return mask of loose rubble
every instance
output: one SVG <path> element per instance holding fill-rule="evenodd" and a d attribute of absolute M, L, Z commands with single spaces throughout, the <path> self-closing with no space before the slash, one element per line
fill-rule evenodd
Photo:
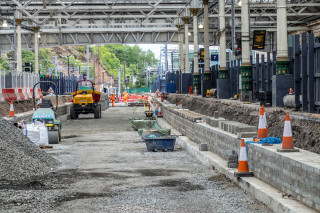
<path fill-rule="evenodd" d="M 37 146 L 30 141 L 19 129 L 12 125 L 7 121 L 0 117 L 0 181 L 18 181 L 30 179 L 33 177 L 43 175 L 51 172 L 58 164 L 56 160 L 43 151 Z"/>

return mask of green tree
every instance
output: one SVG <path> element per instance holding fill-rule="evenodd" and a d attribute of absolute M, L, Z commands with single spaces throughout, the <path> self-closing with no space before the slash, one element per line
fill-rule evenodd
<path fill-rule="evenodd" d="M 0 58 L 0 70 L 11 70 L 12 68 L 11 63 L 8 61 L 2 58 Z"/>
<path fill-rule="evenodd" d="M 137 45 L 133 46 L 118 44 L 109 44 L 99 47 L 93 47 L 92 50 L 94 53 L 100 56 L 101 63 L 110 75 L 112 75 L 117 81 L 118 77 L 118 71 L 121 67 L 121 81 L 123 84 L 123 67 L 125 62 L 126 68 L 126 76 L 130 76 L 130 80 L 133 77 L 137 78 L 137 82 L 134 86 L 131 81 L 128 86 L 131 88 L 137 87 L 141 87 L 145 86 L 145 68 L 147 64 L 150 67 L 156 66 L 158 62 L 157 61 L 152 51 L 150 50 L 144 51 Z"/>
<path fill-rule="evenodd" d="M 42 70 L 44 74 L 50 69 L 48 68 L 53 68 L 54 66 L 51 61 L 50 56 L 49 57 L 50 51 L 47 49 L 39 49 L 39 56 L 38 54 L 39 60 L 39 66 Z M 34 68 L 35 65 L 35 57 L 34 52 L 33 52 L 29 50 L 22 50 L 22 63 L 31 63 Z M 2 61 L 0 61 L 1 65 L 1 67 L 9 68 L 12 69 L 10 65 L 10 63 L 8 66 L 8 62 L 2 59 Z M 7 53 L 7 58 L 13 59 L 14 58 L 14 54 L 12 51 Z"/>

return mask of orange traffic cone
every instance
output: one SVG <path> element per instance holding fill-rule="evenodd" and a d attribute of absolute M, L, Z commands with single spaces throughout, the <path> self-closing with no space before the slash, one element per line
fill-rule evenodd
<path fill-rule="evenodd" d="M 159 105 L 158 116 L 158 117 L 162 117 L 161 107 Z"/>
<path fill-rule="evenodd" d="M 264 119 L 266 126 L 267 131 L 268 133 L 268 128 L 266 116 L 266 113 L 264 105 L 262 105 L 262 109 L 264 114 Z"/>
<path fill-rule="evenodd" d="M 14 111 L 13 100 L 12 102 L 11 100 L 10 105 L 9 117 L 14 117 Z"/>
<path fill-rule="evenodd" d="M 249 172 L 247 157 L 245 143 L 244 139 L 242 139 L 241 142 L 240 152 L 239 155 L 238 172 L 235 172 L 234 175 L 238 177 L 249 176 L 253 176 L 253 173 L 251 172 Z"/>
<path fill-rule="evenodd" d="M 293 93 L 293 92 L 292 88 L 290 88 L 289 93 L 291 96 Z"/>
<path fill-rule="evenodd" d="M 285 117 L 285 121 L 283 135 L 282 148 L 277 150 L 277 151 L 282 152 L 299 152 L 299 149 L 295 149 L 294 146 L 293 140 L 292 133 L 291 123 L 289 113 L 287 112 Z"/>
<path fill-rule="evenodd" d="M 259 122 L 258 131 L 258 138 L 263 139 L 268 137 L 268 133 L 266 121 L 265 115 L 265 111 L 264 106 L 260 108 Z"/>

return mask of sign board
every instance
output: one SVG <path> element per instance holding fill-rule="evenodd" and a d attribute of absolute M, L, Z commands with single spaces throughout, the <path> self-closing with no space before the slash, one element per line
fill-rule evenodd
<path fill-rule="evenodd" d="M 49 94 L 54 94 L 54 91 L 52 87 L 50 87 L 47 92 Z"/>
<path fill-rule="evenodd" d="M 254 32 L 253 41 L 253 45 L 252 49 L 255 50 L 259 50 L 264 49 L 265 44 L 265 40 L 266 30 L 255 30 Z"/>
<path fill-rule="evenodd" d="M 213 55 L 211 55 L 211 61 L 219 61 L 219 55 L 215 54 Z"/>

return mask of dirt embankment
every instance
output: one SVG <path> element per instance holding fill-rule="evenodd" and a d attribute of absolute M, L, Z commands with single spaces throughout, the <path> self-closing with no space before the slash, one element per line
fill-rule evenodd
<path fill-rule="evenodd" d="M 87 59 L 86 58 L 86 52 L 83 52 L 79 51 L 77 47 L 69 46 L 65 46 L 63 47 L 56 47 L 50 48 L 51 52 L 58 56 L 58 63 L 59 71 L 64 73 L 66 76 L 68 73 L 68 66 L 65 62 L 66 59 L 62 61 L 62 57 L 69 55 L 76 57 L 74 58 L 81 61 L 81 63 L 86 64 Z M 111 76 L 108 72 L 104 67 L 100 59 L 99 54 L 96 54 L 90 53 L 90 62 L 92 65 L 94 69 L 95 73 L 95 81 L 97 89 L 100 90 L 101 83 L 102 84 L 110 84 L 111 80 Z M 70 69 L 71 71 L 75 70 L 75 75 L 78 75 L 78 67 L 74 68 L 73 69 L 72 64 Z M 52 62 L 54 65 L 54 59 L 52 56 Z M 85 67 L 81 68 L 86 70 L 86 68 Z M 113 84 L 117 83 L 118 82 L 113 82 Z"/>
<path fill-rule="evenodd" d="M 30 111 L 34 108 L 33 107 L 32 99 L 28 99 L 30 100 L 17 101 L 13 101 L 15 115 L 16 114 L 25 112 Z M 10 102 L 0 102 L 0 117 L 3 117 L 8 116 L 10 107 Z M 59 105 L 61 105 L 67 102 L 71 102 L 69 101 L 72 100 L 72 96 L 59 96 Z M 54 106 L 55 106 L 56 98 L 56 96 L 46 96 L 43 98 L 47 99 L 51 99 Z"/>
<path fill-rule="evenodd" d="M 209 116 L 213 116 L 214 111 L 219 111 L 220 116 L 228 120 L 236 121 L 250 125 L 258 126 L 259 112 L 259 106 L 246 105 L 235 101 L 225 100 L 209 99 L 187 95 L 170 94 L 166 97 L 169 102 L 174 103 L 181 102 L 184 108 Z M 320 154 L 320 123 L 309 119 L 296 118 L 292 115 L 291 120 L 293 135 L 295 146 L 312 152 Z M 288 110 L 279 108 L 266 108 L 267 122 L 270 137 L 271 136 L 282 138 L 285 114 Z"/>

